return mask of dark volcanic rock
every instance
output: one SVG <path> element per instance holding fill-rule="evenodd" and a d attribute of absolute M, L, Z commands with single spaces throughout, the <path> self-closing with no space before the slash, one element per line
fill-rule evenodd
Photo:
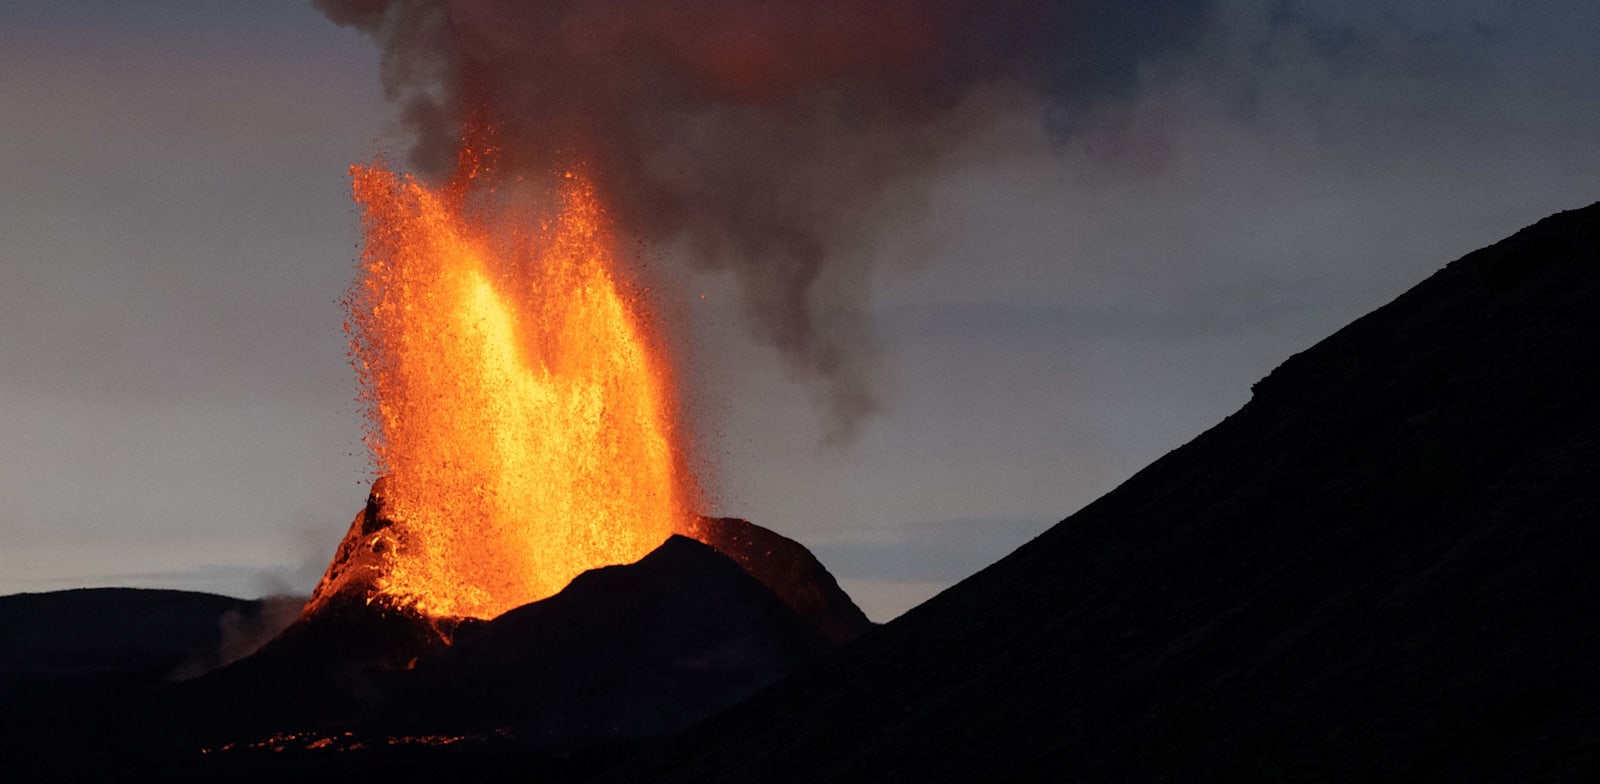
<path fill-rule="evenodd" d="M 1288 361 L 1260 383 L 1245 408 L 1000 562 L 696 732 L 681 752 L 614 772 L 615 781 L 1575 781 L 1600 779 L 1600 437 L 1600 205 L 1558 215 L 1450 265 L 1401 297 Z"/>
<path fill-rule="evenodd" d="M 334 594 L 250 658 L 168 691 L 168 709 L 174 714 L 209 717 L 191 732 L 205 745 L 265 737 L 287 729 L 333 733 L 354 727 L 378 735 L 469 734 L 514 727 L 524 746 L 566 751 L 679 731 L 732 704 L 833 647 L 808 622 L 731 559 L 704 544 L 676 535 L 637 563 L 586 571 L 555 596 L 514 609 L 491 621 L 430 618 L 345 591 Z M 250 712 L 228 710 L 239 701 L 252 705 Z"/>
<path fill-rule="evenodd" d="M 521 607 L 491 621 L 426 617 L 409 607 L 371 598 L 374 577 L 393 554 L 380 534 L 390 526 L 378 480 L 300 618 L 257 654 L 161 694 L 161 711 L 186 724 L 168 729 L 202 747 L 270 737 L 287 730 L 325 736 L 356 728 L 368 736 L 484 733 L 515 725 L 521 747 L 561 752 L 677 732 L 732 704 L 872 625 L 816 559 L 800 544 L 741 520 L 704 520 L 697 531 L 724 550 L 675 536 L 638 563 L 586 572 L 555 597 Z"/>
<path fill-rule="evenodd" d="M 545 781 L 583 778 L 635 745 L 694 725 L 836 647 L 792 608 L 732 560 L 700 542 L 676 535 L 637 563 L 587 571 L 556 596 L 515 609 L 490 622 L 431 619 L 342 591 L 306 614 L 255 655 L 191 680 L 108 693 L 89 680 L 67 679 L 38 691 L 38 698 L 21 704 L 8 695 L 8 731 L 0 735 L 0 778 L 90 780 L 114 778 L 266 780 L 363 777 L 381 770 L 392 781 L 538 773 Z M 160 662 L 182 661 L 198 633 L 149 602 L 133 608 L 121 603 L 124 616 L 96 634 L 88 626 L 108 619 L 99 611 L 54 620 L 66 631 L 45 632 L 41 623 L 12 623 L 8 662 L 65 649 L 36 642 L 59 638 L 130 638 L 163 651 Z M 468 737 L 459 745 L 386 744 L 391 737 Z M 202 641 L 213 651 L 217 645 L 215 614 Z M 323 738 L 345 738 L 338 749 L 308 747 Z M 200 603 L 209 614 L 236 600 Z M 32 611 L 3 616 L 13 621 L 43 617 Z M 124 640 L 116 651 L 140 650 Z"/>
<path fill-rule="evenodd" d="M 699 517 L 685 534 L 732 559 L 791 607 L 828 641 L 841 646 L 875 627 L 821 563 L 800 543 L 742 519 Z M 318 615 L 325 604 L 362 605 L 375 591 L 373 580 L 385 571 L 387 559 L 398 557 L 396 535 L 380 535 L 397 527 L 386 508 L 385 478 L 374 481 L 363 509 L 359 510 L 313 594 L 307 609 L 307 617 Z"/>
<path fill-rule="evenodd" d="M 418 728 L 467 732 L 512 726 L 518 737 L 543 747 L 570 749 L 679 731 L 734 703 L 831 648 L 785 604 L 731 560 L 705 545 L 676 535 L 638 563 L 587 571 L 554 597 L 517 608 L 481 626 L 463 630 L 453 646 L 417 669 L 417 684 L 398 705 Z"/>
<path fill-rule="evenodd" d="M 409 610 L 363 601 L 348 593 L 323 604 L 316 613 L 305 614 L 252 656 L 188 682 L 175 684 L 160 696 L 160 710 L 180 725 L 173 729 L 196 747 L 218 746 L 233 741 L 257 739 L 285 731 L 339 730 L 365 721 L 392 692 L 405 687 L 410 666 L 447 648 L 449 636 L 474 621 L 430 619 Z"/>
<path fill-rule="evenodd" d="M 707 518 L 699 518 L 693 537 L 731 558 L 783 600 L 828 640 L 839 645 L 852 641 L 875 626 L 841 588 L 830 572 L 801 544 L 768 529 L 737 518 Z"/>

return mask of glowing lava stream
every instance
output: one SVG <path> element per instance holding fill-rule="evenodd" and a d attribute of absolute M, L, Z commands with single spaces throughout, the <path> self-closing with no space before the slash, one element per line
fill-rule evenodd
<path fill-rule="evenodd" d="M 675 532 L 689 528 L 690 479 L 675 441 L 670 375 L 659 348 L 643 330 L 644 305 L 621 294 L 604 216 L 590 184 L 568 174 L 555 217 L 513 228 L 486 199 L 471 201 L 475 165 L 465 162 L 455 182 L 438 191 L 376 165 L 353 167 L 354 198 L 364 208 L 362 272 L 347 301 L 353 357 L 369 414 L 366 439 L 376 468 L 384 477 L 385 516 L 393 522 L 359 544 L 371 552 L 362 581 L 368 597 L 433 615 L 487 618 L 557 592 L 583 570 L 638 560 Z M 341 589 L 325 579 L 317 594 Z"/>

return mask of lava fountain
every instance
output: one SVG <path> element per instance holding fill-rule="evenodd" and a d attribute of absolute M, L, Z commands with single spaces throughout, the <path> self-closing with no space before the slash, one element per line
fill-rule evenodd
<path fill-rule="evenodd" d="M 363 211 L 360 275 L 346 299 L 351 351 L 367 412 L 366 443 L 379 480 L 373 502 L 358 516 L 306 611 L 354 588 L 367 600 L 432 616 L 491 618 L 511 608 L 555 594 L 583 570 L 638 560 L 675 532 L 692 529 L 691 480 L 677 438 L 673 392 L 665 351 L 649 330 L 649 308 L 619 268 L 605 213 L 592 186 L 579 173 L 564 174 L 552 207 L 533 219 L 488 184 L 480 153 L 464 143 L 457 174 L 438 190 L 376 164 L 352 167 L 353 196 Z"/>

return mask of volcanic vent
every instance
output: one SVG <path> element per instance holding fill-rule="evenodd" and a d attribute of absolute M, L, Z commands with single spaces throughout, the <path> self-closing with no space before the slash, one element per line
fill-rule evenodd
<path fill-rule="evenodd" d="M 438 190 L 375 165 L 353 167 L 354 198 L 364 209 L 360 276 L 345 299 L 352 355 L 367 415 L 366 442 L 380 475 L 306 607 L 306 618 L 343 603 L 399 611 L 433 620 L 490 619 L 516 607 L 552 596 L 585 570 L 637 561 L 676 533 L 701 541 L 734 559 L 835 643 L 849 640 L 871 625 L 809 552 L 791 540 L 740 520 L 700 518 L 689 510 L 698 493 L 682 443 L 671 373 L 663 347 L 650 330 L 647 304 L 618 266 L 597 192 L 575 172 L 563 175 L 551 210 L 530 210 L 526 192 L 503 193 L 491 169 L 492 148 L 470 137 L 463 141 L 456 174 Z"/>
<path fill-rule="evenodd" d="M 205 728 L 212 750 L 295 747 L 305 751 L 405 737 L 507 737 L 557 752 L 683 730 L 817 656 L 857 637 L 873 626 L 815 558 L 799 543 L 739 519 L 698 517 L 691 509 L 698 495 L 677 422 L 671 372 L 638 284 L 617 261 L 597 192 L 577 172 L 561 175 L 550 193 L 493 174 L 485 146 L 468 138 L 455 176 L 438 189 L 375 165 L 353 167 L 354 197 L 363 208 L 361 273 L 346 299 L 351 352 L 367 414 L 366 440 L 378 477 L 299 619 L 257 654 L 180 691 L 176 714 L 215 715 L 244 695 L 263 704 L 250 714 Z"/>
<path fill-rule="evenodd" d="M 595 192 L 576 174 L 567 174 L 551 208 L 535 215 L 488 185 L 481 147 L 464 142 L 457 174 L 439 190 L 375 165 L 353 167 L 354 197 L 364 210 L 361 275 L 346 300 L 353 358 L 368 414 L 367 444 L 382 479 L 371 504 L 361 513 L 307 610 L 313 613 L 344 592 L 436 617 L 492 618 L 511 608 L 553 595 L 585 569 L 637 560 L 687 525 L 693 485 L 676 438 L 671 385 L 660 348 L 644 330 L 644 304 L 620 276 Z"/>

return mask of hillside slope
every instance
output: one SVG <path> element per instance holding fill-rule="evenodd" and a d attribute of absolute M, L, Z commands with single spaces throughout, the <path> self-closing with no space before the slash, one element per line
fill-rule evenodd
<path fill-rule="evenodd" d="M 1245 408 L 998 563 L 713 722 L 670 751 L 612 771 L 607 781 L 1105 781 L 1592 780 L 1600 775 L 1600 479 L 1600 204 L 1553 217 L 1446 267 L 1407 293 L 1283 364 L 1260 383 Z"/>

